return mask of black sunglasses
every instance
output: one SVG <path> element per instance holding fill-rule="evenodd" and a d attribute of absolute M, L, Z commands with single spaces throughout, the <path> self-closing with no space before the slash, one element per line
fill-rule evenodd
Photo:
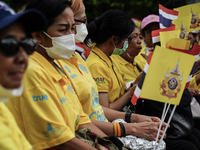
<path fill-rule="evenodd" d="M 87 20 L 87 19 L 82 20 L 74 19 L 75 22 L 80 22 L 85 24 Z"/>
<path fill-rule="evenodd" d="M 9 57 L 16 55 L 19 51 L 19 46 L 22 46 L 24 50 L 25 50 L 28 55 L 32 54 L 34 51 L 37 43 L 35 39 L 31 38 L 27 38 L 23 39 L 20 41 L 19 41 L 12 37 L 5 37 L 7 38 L 0 39 L 0 53 L 1 51 L 3 55 Z"/>

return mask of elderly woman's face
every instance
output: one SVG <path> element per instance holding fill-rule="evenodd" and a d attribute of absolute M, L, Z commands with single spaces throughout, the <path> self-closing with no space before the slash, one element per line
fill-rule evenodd
<path fill-rule="evenodd" d="M 4 56 L 4 55 L 1 51 L 1 47 L 0 50 L 0 84 L 4 87 L 10 89 L 12 89 L 20 87 L 23 75 L 26 69 L 28 62 L 28 56 L 27 54 L 21 46 L 19 46 L 19 51 L 16 55 L 12 56 Z M 7 37 L 11 37 L 19 41 L 20 41 L 25 38 L 25 33 L 21 24 L 19 23 L 15 23 L 5 29 L 1 33 L 0 39 L 6 38 Z"/>
<path fill-rule="evenodd" d="M 56 17 L 54 23 L 50 26 L 49 27 L 47 30 L 47 34 L 51 36 L 52 37 L 57 37 L 66 35 L 70 34 L 74 34 L 75 30 L 74 32 L 75 25 L 74 16 L 72 9 L 69 7 L 67 7 L 61 14 Z M 52 42 L 51 38 L 50 38 L 43 34 L 42 39 L 41 44 L 46 47 L 53 47 Z"/>
<path fill-rule="evenodd" d="M 141 36 L 139 31 L 137 27 L 135 29 L 130 36 L 131 38 L 132 36 L 132 39 L 126 51 L 132 56 L 134 56 L 134 57 L 138 55 L 142 48 L 141 43 L 140 36 Z"/>

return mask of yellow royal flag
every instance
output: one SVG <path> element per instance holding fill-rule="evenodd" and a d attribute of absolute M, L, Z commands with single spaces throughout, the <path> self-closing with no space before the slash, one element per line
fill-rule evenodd
<path fill-rule="evenodd" d="M 200 14 L 198 13 L 200 10 L 200 1 L 199 3 L 189 4 L 191 5 L 186 5 L 181 7 L 175 8 L 173 9 L 179 11 L 178 15 L 178 19 L 180 17 L 188 16 L 186 15 L 191 15 L 192 13 L 196 14 Z"/>
<path fill-rule="evenodd" d="M 187 5 L 177 8 L 173 9 L 176 10 L 180 11 L 179 12 L 178 17 L 178 19 L 181 19 L 187 16 L 188 16 L 192 17 L 187 21 L 191 23 L 190 24 L 189 28 L 187 27 L 188 28 L 188 32 L 197 31 L 195 30 L 200 30 L 200 16 L 199 18 L 200 10 L 200 3 L 197 3 L 193 4 Z"/>
<path fill-rule="evenodd" d="M 172 23 L 176 25 L 176 28 L 180 29 L 180 33 L 179 37 L 182 39 L 187 39 L 189 34 L 190 24 L 191 16 L 184 16 L 186 17 L 182 17 L 172 21 Z"/>
<path fill-rule="evenodd" d="M 169 40 L 166 42 L 166 48 L 172 47 L 178 49 L 180 49 L 189 50 L 190 42 L 191 41 L 183 39 L 177 38 L 173 38 Z"/>
<path fill-rule="evenodd" d="M 166 47 L 166 45 L 167 41 L 168 41 L 173 38 L 179 38 L 180 32 L 180 30 L 173 30 L 175 31 L 170 31 L 160 32 L 160 39 L 161 47 L 167 48 Z"/>
<path fill-rule="evenodd" d="M 140 97 L 144 98 L 161 102 L 173 104 L 178 105 L 181 99 L 184 88 L 190 73 L 195 61 L 195 56 L 190 55 L 173 50 L 156 46 L 146 75 L 143 83 Z"/>

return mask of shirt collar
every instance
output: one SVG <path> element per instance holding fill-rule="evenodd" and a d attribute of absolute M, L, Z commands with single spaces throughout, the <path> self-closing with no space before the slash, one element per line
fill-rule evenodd
<path fill-rule="evenodd" d="M 58 80 L 62 79 L 61 75 L 60 75 L 50 62 L 45 59 L 42 55 L 37 52 L 34 52 L 33 54 L 29 56 L 30 58 L 34 60 L 45 69 L 48 73 L 49 74 L 57 81 L 60 81 Z"/>
<path fill-rule="evenodd" d="M 112 62 L 111 58 L 106 56 L 105 53 L 95 46 L 92 50 L 93 53 L 95 54 L 101 59 L 109 66 L 107 67 L 111 67 L 112 66 Z"/>
<path fill-rule="evenodd" d="M 119 63 L 123 64 L 121 65 L 126 65 L 130 64 L 130 63 L 119 55 L 115 56 L 113 58 L 114 60 L 116 56 L 119 61 Z M 136 63 L 133 59 L 133 64 L 135 67 Z"/>

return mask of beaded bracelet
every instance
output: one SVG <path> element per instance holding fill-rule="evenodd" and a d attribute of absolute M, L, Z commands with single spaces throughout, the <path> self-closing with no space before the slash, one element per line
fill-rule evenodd
<path fill-rule="evenodd" d="M 127 123 L 131 123 L 130 119 L 132 112 L 126 112 L 125 116 L 125 120 Z"/>

